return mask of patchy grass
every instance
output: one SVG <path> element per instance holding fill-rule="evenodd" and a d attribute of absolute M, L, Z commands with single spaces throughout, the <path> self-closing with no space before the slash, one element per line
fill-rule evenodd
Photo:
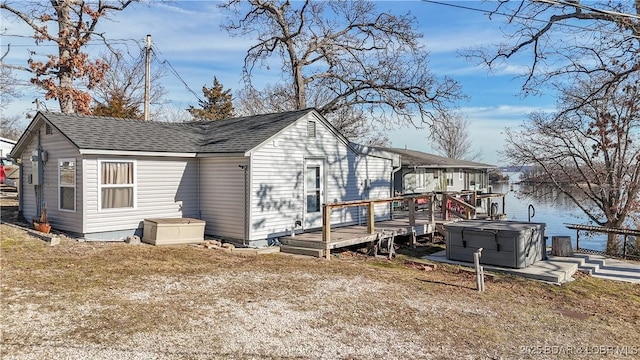
<path fill-rule="evenodd" d="M 640 286 L 583 276 L 561 287 L 509 276 L 496 275 L 484 294 L 476 292 L 474 275 L 455 266 L 439 264 L 435 271 L 421 271 L 405 264 L 413 252 L 433 251 L 425 248 L 403 252 L 393 260 L 344 253 L 327 260 L 278 254 L 249 256 L 188 246 L 159 247 L 116 243 L 81 243 L 68 239 L 53 247 L 19 229 L 0 224 L 2 239 L 0 243 L 2 304 L 0 311 L 2 338 L 0 353 L 4 356 L 21 359 L 32 358 L 280 358 L 534 358 L 545 357 L 574 358 L 576 354 L 543 354 L 545 350 L 607 346 L 638 350 L 640 318 Z"/>

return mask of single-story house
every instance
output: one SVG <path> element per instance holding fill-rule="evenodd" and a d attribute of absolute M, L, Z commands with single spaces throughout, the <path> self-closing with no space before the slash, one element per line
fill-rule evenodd
<path fill-rule="evenodd" d="M 75 234 L 89 240 L 119 240 L 135 234 L 140 236 L 146 218 L 198 218 L 206 221 L 205 234 L 246 245 L 264 246 L 281 236 L 322 227 L 322 203 L 392 197 L 392 172 L 401 165 L 397 154 L 352 144 L 313 108 L 296 111 L 209 121 L 173 123 L 43 112 L 36 115 L 12 151 L 12 156 L 20 160 L 22 172 L 20 210 L 27 220 L 38 216 L 45 205 L 52 228 Z M 346 225 L 365 221 L 365 210 L 350 207 L 332 212 L 332 225 Z M 390 218 L 390 207 L 376 204 L 376 217 L 380 219 Z"/>
<path fill-rule="evenodd" d="M 454 159 L 413 150 L 397 148 L 383 148 L 383 150 L 397 154 L 401 156 L 401 169 L 394 175 L 394 190 L 396 195 L 432 192 L 456 192 L 466 190 L 482 192 L 490 192 L 489 185 L 488 170 L 497 166 L 487 164 L 463 160 Z"/>

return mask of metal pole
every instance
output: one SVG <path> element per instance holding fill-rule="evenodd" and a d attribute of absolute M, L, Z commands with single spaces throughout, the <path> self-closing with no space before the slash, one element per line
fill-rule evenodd
<path fill-rule="evenodd" d="M 627 239 L 627 235 L 624 235 L 623 252 L 623 259 L 626 259 L 626 251 Z"/>
<path fill-rule="evenodd" d="M 150 94 L 150 63 L 151 41 L 151 35 L 147 35 L 146 38 L 145 61 L 145 79 L 144 102 L 144 120 L 147 121 L 149 120 Z"/>

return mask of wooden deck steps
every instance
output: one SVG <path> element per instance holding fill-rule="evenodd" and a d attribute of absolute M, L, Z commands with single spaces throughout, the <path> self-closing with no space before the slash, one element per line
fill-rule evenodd
<path fill-rule="evenodd" d="M 280 245 L 280 252 L 285 253 L 317 257 L 319 258 L 324 256 L 324 250 L 310 247 L 302 247 L 286 245 Z"/>

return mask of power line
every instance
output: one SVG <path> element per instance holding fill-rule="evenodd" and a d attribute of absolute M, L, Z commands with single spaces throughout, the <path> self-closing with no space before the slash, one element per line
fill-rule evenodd
<path fill-rule="evenodd" d="M 164 60 L 160 61 L 160 64 L 165 65 L 169 70 L 178 80 L 182 82 L 182 83 L 188 91 L 194 95 L 199 101 L 200 102 L 205 102 L 198 95 L 194 90 L 192 90 L 186 82 L 173 66 L 166 58 Z M 162 54 L 162 53 L 157 47 L 157 45 L 153 44 L 152 45 L 152 52 L 155 56 L 156 49 L 158 53 Z"/>
<path fill-rule="evenodd" d="M 510 17 L 523 20 L 540 22 L 541 23 L 548 23 L 549 21 L 513 14 L 482 9 L 451 3 L 429 0 L 422 0 L 423 2 L 428 3 L 466 10 L 478 12 L 488 15 L 498 15 Z M 556 25 L 594 32 L 599 32 L 612 35 L 624 35 L 618 32 L 610 31 L 599 29 L 594 29 L 576 25 L 557 22 Z M 630 34 L 626 36 L 633 38 L 640 39 L 640 35 Z M 542 0 L 537 0 L 546 3 L 550 3 L 550 1 Z M 636 16 L 628 14 L 625 15 L 634 17 Z M 571 3 L 564 3 L 568 5 L 574 5 Z"/>

